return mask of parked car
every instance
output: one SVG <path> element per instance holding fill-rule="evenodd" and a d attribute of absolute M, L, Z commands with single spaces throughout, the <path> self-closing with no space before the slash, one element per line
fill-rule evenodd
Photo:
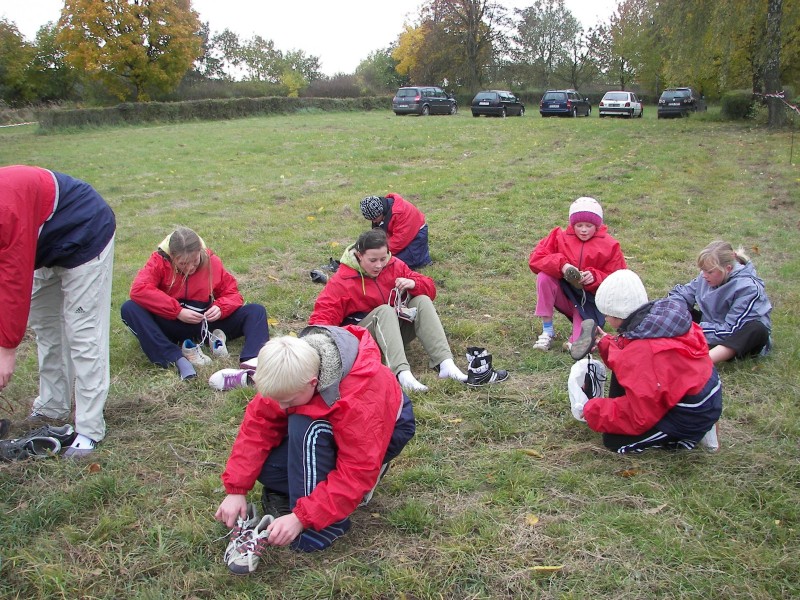
<path fill-rule="evenodd" d="M 415 114 L 425 116 L 432 114 L 455 114 L 458 109 L 456 99 L 446 93 L 439 87 L 426 86 L 422 87 L 405 87 L 398 89 L 392 101 L 392 108 L 396 115 Z"/>
<path fill-rule="evenodd" d="M 575 117 L 582 115 L 588 117 L 591 113 L 592 107 L 588 98 L 583 96 L 575 90 L 548 90 L 543 96 L 540 102 L 540 107 L 539 111 L 542 117 L 554 116 L 562 116 Z"/>
<path fill-rule="evenodd" d="M 706 111 L 707 107 L 704 97 L 697 93 L 693 88 L 687 87 L 679 87 L 664 90 L 659 99 L 657 113 L 658 118 L 667 117 L 681 117 L 688 116 L 690 112 Z"/>
<path fill-rule="evenodd" d="M 605 93 L 598 106 L 599 116 L 602 118 L 608 116 L 637 117 L 641 118 L 643 115 L 643 106 L 641 102 L 634 93 L 625 91 L 610 91 Z"/>
<path fill-rule="evenodd" d="M 505 117 L 508 115 L 524 116 L 525 108 L 522 102 L 509 91 L 497 90 L 486 90 L 478 93 L 473 99 L 471 103 L 471 109 L 473 117 L 478 117 L 482 115 L 490 116 Z"/>

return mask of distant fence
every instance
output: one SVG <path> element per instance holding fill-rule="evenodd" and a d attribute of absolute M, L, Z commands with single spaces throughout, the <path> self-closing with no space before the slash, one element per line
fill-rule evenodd
<path fill-rule="evenodd" d="M 309 98 L 264 97 L 254 98 L 219 99 L 178 102 L 155 102 L 125 103 L 110 107 L 61 110 L 57 109 L 44 110 L 38 113 L 40 128 L 45 131 L 67 128 L 101 127 L 161 122 L 169 123 L 197 120 L 223 120 L 270 114 L 286 114 L 304 111 L 323 111 L 338 112 L 391 109 L 391 99 L 386 97 L 338 98 Z"/>

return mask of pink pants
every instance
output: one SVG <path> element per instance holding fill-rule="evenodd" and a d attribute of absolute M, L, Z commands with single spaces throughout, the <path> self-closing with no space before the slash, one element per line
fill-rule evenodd
<path fill-rule="evenodd" d="M 552 277 L 544 273 L 538 273 L 536 277 L 537 285 L 537 301 L 535 311 L 535 316 L 546 318 L 552 318 L 554 314 L 554 310 L 557 310 L 568 318 L 572 320 L 573 328 L 569 341 L 571 342 L 578 338 L 581 332 L 581 327 L 582 319 L 580 313 L 571 301 L 567 297 L 561 289 L 560 284 L 560 280 Z"/>

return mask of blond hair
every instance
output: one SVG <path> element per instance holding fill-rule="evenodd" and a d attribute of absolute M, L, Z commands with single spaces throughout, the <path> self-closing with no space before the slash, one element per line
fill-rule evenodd
<path fill-rule="evenodd" d="M 181 257 L 185 257 L 199 252 L 200 260 L 197 271 L 208 268 L 209 284 L 209 294 L 213 301 L 214 296 L 213 289 L 213 276 L 210 266 L 210 259 L 203 242 L 199 235 L 193 230 L 187 227 L 179 226 L 173 232 L 170 236 L 167 250 L 170 257 L 173 275 L 169 288 L 170 290 L 179 276 L 179 272 L 175 264 L 175 260 Z"/>
<path fill-rule="evenodd" d="M 318 377 L 320 369 L 320 357 L 316 350 L 303 340 L 290 336 L 282 336 L 268 341 L 259 352 L 256 371 L 253 377 L 256 389 L 262 396 L 283 398 L 297 393 L 315 377 Z"/>
<path fill-rule="evenodd" d="M 718 240 L 712 242 L 705 247 L 700 253 L 697 260 L 697 265 L 701 270 L 710 271 L 717 269 L 724 272 L 728 266 L 733 267 L 737 262 L 744 265 L 751 261 L 740 246 L 736 251 L 730 243 Z"/>

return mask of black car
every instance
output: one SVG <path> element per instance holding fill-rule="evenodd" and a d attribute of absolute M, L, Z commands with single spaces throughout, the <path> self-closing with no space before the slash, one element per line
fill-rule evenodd
<path fill-rule="evenodd" d="M 697 93 L 693 88 L 687 87 L 681 87 L 677 88 L 670 88 L 663 91 L 658 101 L 657 118 L 680 117 L 687 117 L 691 112 L 706 111 L 707 107 L 704 97 Z"/>
<path fill-rule="evenodd" d="M 392 101 L 392 110 L 399 116 L 409 114 L 415 114 L 425 116 L 432 114 L 455 114 L 458 110 L 456 99 L 447 94 L 440 87 L 423 86 L 421 87 L 405 87 L 398 89 Z"/>
<path fill-rule="evenodd" d="M 525 108 L 522 102 L 509 91 L 497 90 L 486 90 L 478 93 L 473 99 L 471 103 L 471 109 L 473 117 L 478 117 L 482 115 L 490 116 L 505 117 L 508 115 L 523 116 L 525 112 Z"/>
<path fill-rule="evenodd" d="M 576 117 L 580 115 L 588 117 L 591 113 L 592 108 L 588 97 L 585 97 L 575 90 L 570 89 L 568 90 L 548 90 L 543 96 L 540 102 L 540 107 L 539 111 L 542 117 L 557 116 L 561 116 Z"/>

